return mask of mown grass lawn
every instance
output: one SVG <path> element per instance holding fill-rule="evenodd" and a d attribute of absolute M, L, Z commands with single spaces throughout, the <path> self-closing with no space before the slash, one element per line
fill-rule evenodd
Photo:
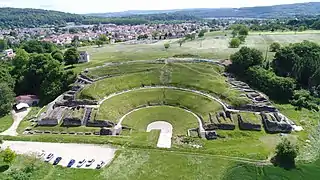
<path fill-rule="evenodd" d="M 133 112 L 126 117 L 123 122 L 123 125 L 126 125 L 133 128 L 134 131 L 142 131 L 142 132 L 146 131 L 148 125 L 153 122 L 158 121 L 165 121 L 170 123 L 173 127 L 173 134 L 176 135 L 187 135 L 187 130 L 191 128 L 195 128 L 199 127 L 198 121 L 195 116 L 194 116 L 190 113 L 185 111 L 182 109 L 176 107 L 164 106 L 156 106 L 154 107 L 149 107 Z"/>
<path fill-rule="evenodd" d="M 180 87 L 200 90 L 209 93 L 211 93 L 215 96 L 220 98 L 230 104 L 235 105 L 246 104 L 249 99 L 240 97 L 240 92 L 230 88 L 230 85 L 226 83 L 226 78 L 221 75 L 223 68 L 211 64 L 203 63 L 198 63 L 194 64 L 190 63 L 171 63 L 167 65 L 149 72 L 136 73 L 132 74 L 127 74 L 120 76 L 104 79 L 96 82 L 84 88 L 78 95 L 79 98 L 84 99 L 100 99 L 112 93 L 130 89 L 135 87 L 139 87 L 151 85 L 163 85 Z M 130 64 L 134 70 L 136 62 L 135 64 Z"/>
<path fill-rule="evenodd" d="M 159 88 L 155 89 L 146 89 L 133 91 L 116 96 L 112 97 L 100 105 L 99 111 L 96 118 L 101 119 L 110 120 L 116 122 L 124 115 L 135 108 L 143 105 L 154 104 L 165 104 L 175 106 L 179 106 L 187 108 L 201 116 L 205 119 L 209 119 L 209 113 L 213 113 L 222 110 L 222 106 L 216 102 L 204 96 L 195 93 L 172 89 Z"/>
<path fill-rule="evenodd" d="M 10 114 L 5 116 L 0 118 L 0 132 L 4 132 L 6 130 L 12 125 L 13 121 L 12 115 Z"/>

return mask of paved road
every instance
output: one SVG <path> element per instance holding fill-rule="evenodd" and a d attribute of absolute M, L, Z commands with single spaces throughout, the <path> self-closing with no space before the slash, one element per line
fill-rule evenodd
<path fill-rule="evenodd" d="M 31 109 L 32 108 L 28 108 L 27 110 L 20 112 L 16 113 L 13 109 L 12 112 L 12 114 L 14 121 L 10 128 L 5 131 L 2 133 L 0 135 L 15 136 L 19 135 L 18 134 L 17 131 L 16 131 L 21 121 L 27 116 Z"/>

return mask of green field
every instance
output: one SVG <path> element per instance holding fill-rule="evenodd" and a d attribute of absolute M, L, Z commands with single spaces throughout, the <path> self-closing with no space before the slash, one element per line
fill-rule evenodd
<path fill-rule="evenodd" d="M 97 119 L 111 120 L 115 122 L 131 110 L 138 107 L 142 105 L 155 104 L 165 104 L 175 106 L 179 106 L 187 108 L 196 113 L 200 115 L 206 120 L 209 118 L 209 113 L 218 111 L 223 110 L 221 105 L 214 101 L 204 96 L 190 92 L 183 91 L 171 89 L 148 89 L 144 90 L 139 90 L 133 91 L 116 96 L 112 97 L 100 105 L 99 111 L 97 115 Z"/>
<path fill-rule="evenodd" d="M 176 135 L 185 135 L 187 134 L 187 130 L 191 128 L 195 128 L 199 127 L 198 121 L 195 116 L 179 108 L 167 106 L 161 106 L 157 107 L 150 107 L 138 110 L 138 111 L 133 112 L 127 116 L 124 120 L 122 124 L 128 126 L 132 128 L 136 131 L 146 131 L 148 125 L 153 122 L 156 121 L 165 121 L 170 123 L 173 127 L 173 134 Z"/>
<path fill-rule="evenodd" d="M 195 89 L 213 94 L 215 96 L 220 98 L 233 105 L 239 105 L 248 103 L 248 99 L 246 98 L 239 97 L 240 92 L 230 88 L 230 85 L 226 83 L 226 78 L 221 75 L 222 69 L 216 65 L 201 63 L 191 64 L 193 63 L 171 63 L 159 69 L 147 72 L 137 73 L 103 79 L 92 84 L 84 88 L 78 95 L 79 98 L 84 99 L 101 99 L 106 96 L 113 93 L 138 87 L 154 85 L 163 85 Z M 132 68 L 134 68 L 136 64 L 132 64 Z"/>
<path fill-rule="evenodd" d="M 75 71 L 78 72 L 88 67 L 93 67 L 104 64 L 106 62 L 114 62 L 136 60 L 151 60 L 159 58 L 164 58 L 171 57 L 178 54 L 191 54 L 196 55 L 202 58 L 221 59 L 229 58 L 229 55 L 239 50 L 230 48 L 229 47 L 229 42 L 232 37 L 231 32 L 227 31 L 225 32 L 220 31 L 214 32 L 206 33 L 204 38 L 199 38 L 193 41 L 188 41 L 180 47 L 176 40 L 167 40 L 152 44 L 136 44 L 130 45 L 123 43 L 108 45 L 99 48 L 96 46 L 78 48 L 81 50 L 85 50 L 90 53 L 92 61 L 88 64 L 80 64 L 76 66 Z M 249 36 L 247 37 L 246 41 L 242 46 L 254 47 L 266 53 L 267 49 L 272 42 L 278 42 L 283 45 L 286 45 L 290 43 L 300 42 L 304 40 L 307 40 L 315 42 L 319 42 L 320 38 L 320 34 L 319 31 L 306 31 L 302 32 L 249 32 Z M 170 42 L 170 48 L 166 51 L 163 44 L 166 42 Z M 267 58 L 271 60 L 275 53 L 269 52 Z"/>
<path fill-rule="evenodd" d="M 11 114 L 0 118 L 0 132 L 4 132 L 6 130 L 11 126 L 13 122 L 12 116 Z"/>

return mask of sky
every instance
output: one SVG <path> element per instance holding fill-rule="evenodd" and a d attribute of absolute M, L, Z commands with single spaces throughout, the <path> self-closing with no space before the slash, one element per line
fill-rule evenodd
<path fill-rule="evenodd" d="M 32 8 L 36 8 L 54 10 L 81 14 L 88 13 L 93 13 L 116 12 L 130 10 L 157 10 L 172 9 L 195 8 L 223 8 L 228 7 L 237 8 L 241 7 L 262 6 L 268 5 L 287 4 L 306 2 L 319 2 L 320 0 L 195 0 L 162 0 L 158 1 L 152 0 L 0 0 L 0 7 Z"/>

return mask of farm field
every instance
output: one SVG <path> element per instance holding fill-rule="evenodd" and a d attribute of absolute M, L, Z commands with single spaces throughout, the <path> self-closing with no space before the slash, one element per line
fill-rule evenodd
<path fill-rule="evenodd" d="M 130 45 L 126 44 L 121 44 L 107 45 L 99 48 L 96 46 L 86 47 L 82 47 L 79 49 L 88 51 L 92 58 L 92 63 L 76 65 L 75 71 L 79 72 L 86 68 L 104 64 L 106 62 L 114 62 L 136 60 L 148 60 L 160 58 L 166 58 L 181 54 L 191 54 L 201 57 L 199 58 L 222 59 L 226 59 L 233 53 L 239 50 L 238 48 L 233 49 L 228 47 L 228 44 L 232 36 L 230 31 L 224 32 L 221 31 L 217 32 L 212 32 L 206 33 L 204 38 L 197 39 L 193 41 L 189 41 L 185 43 L 180 47 L 176 40 L 161 41 L 153 44 L 134 44 Z M 254 47 L 266 53 L 268 47 L 273 42 L 278 42 L 283 45 L 286 45 L 290 43 L 300 42 L 304 40 L 307 40 L 315 42 L 319 42 L 320 38 L 320 31 L 306 31 L 302 32 L 250 32 L 243 46 Z M 165 51 L 163 44 L 166 42 L 170 42 L 170 48 Z M 275 53 L 267 52 L 267 58 L 272 59 Z"/>

